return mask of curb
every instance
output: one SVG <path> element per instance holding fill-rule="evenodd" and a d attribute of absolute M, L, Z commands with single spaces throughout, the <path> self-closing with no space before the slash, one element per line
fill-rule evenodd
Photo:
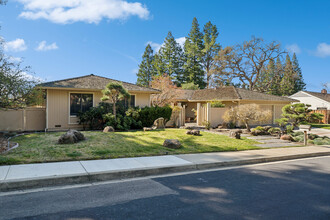
<path fill-rule="evenodd" d="M 61 176 L 47 177 L 43 178 L 29 179 L 6 181 L 0 181 L 0 192 L 4 192 L 37 188 L 75 184 L 91 183 L 95 182 L 133 178 L 174 173 L 191 171 L 212 169 L 213 168 L 227 167 L 262 163 L 280 161 L 284 161 L 288 160 L 306 158 L 324 156 L 330 156 L 330 152 L 320 152 L 316 153 L 301 154 L 286 156 L 270 157 L 246 160 L 229 161 L 197 164 L 177 166 L 175 167 L 160 167 L 144 169 L 125 170 L 121 171 L 111 172 L 104 172 L 88 174 Z"/>

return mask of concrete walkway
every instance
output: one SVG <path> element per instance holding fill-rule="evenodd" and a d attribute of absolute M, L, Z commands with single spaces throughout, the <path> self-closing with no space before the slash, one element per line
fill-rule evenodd
<path fill-rule="evenodd" d="M 330 146 L 309 146 L 307 147 L 282 148 L 229 152 L 173 155 L 146 157 L 125 158 L 119 159 L 96 160 L 31 164 L 4 166 L 0 166 L 0 191 L 5 191 L 30 188 L 79 183 L 83 183 L 144 176 L 187 171 L 220 167 L 258 163 L 318 156 L 330 155 Z"/>

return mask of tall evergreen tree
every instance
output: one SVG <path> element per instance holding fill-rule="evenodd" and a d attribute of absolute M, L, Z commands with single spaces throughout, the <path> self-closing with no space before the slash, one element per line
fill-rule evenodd
<path fill-rule="evenodd" d="M 209 22 L 205 24 L 203 30 L 204 34 L 203 39 L 204 43 L 203 56 L 203 64 L 206 76 L 206 85 L 209 89 L 210 85 L 211 74 L 210 69 L 214 62 L 214 58 L 218 53 L 221 48 L 219 43 L 217 43 L 217 38 L 219 34 L 216 25 L 213 25 L 209 20 Z"/>
<path fill-rule="evenodd" d="M 185 54 L 186 60 L 184 67 L 184 79 L 185 83 L 193 82 L 195 84 L 199 86 L 199 88 L 205 88 L 205 84 L 204 79 L 205 73 L 203 69 L 203 65 L 202 62 L 204 45 L 203 42 L 203 35 L 200 31 L 198 22 L 196 18 L 194 18 L 192 23 L 192 27 L 188 36 L 186 39 L 184 47 Z"/>
<path fill-rule="evenodd" d="M 296 75 L 293 69 L 292 63 L 289 55 L 287 53 L 285 64 L 283 75 L 280 85 L 281 91 L 281 95 L 288 96 L 293 94 L 294 93 L 294 89 L 295 83 Z"/>
<path fill-rule="evenodd" d="M 284 70 L 283 65 L 279 57 L 278 57 L 275 64 L 274 77 L 272 84 L 270 88 L 270 94 L 275 95 L 281 95 L 281 86 L 280 88 L 282 77 L 283 79 L 283 72 Z"/>
<path fill-rule="evenodd" d="M 304 90 L 306 87 L 306 85 L 303 79 L 302 72 L 298 62 L 298 60 L 295 53 L 294 52 L 292 59 L 292 63 L 293 71 L 295 72 L 296 76 L 294 89 L 294 93 Z"/>
<path fill-rule="evenodd" d="M 156 74 L 156 71 L 154 65 L 154 58 L 153 51 L 150 45 L 151 44 L 148 44 L 145 49 L 145 51 L 142 57 L 142 61 L 140 65 L 139 64 L 139 69 L 137 75 L 137 85 L 148 87 L 150 82 L 152 81 L 152 77 Z"/>
<path fill-rule="evenodd" d="M 257 81 L 256 86 L 257 90 L 261 92 L 265 92 L 269 94 L 272 94 L 272 87 L 275 80 L 275 73 L 276 75 L 275 67 L 275 63 L 273 59 L 270 59 L 266 67 L 263 68 L 259 77 Z"/>
<path fill-rule="evenodd" d="M 168 32 L 168 34 L 164 41 L 163 45 L 160 49 L 158 54 L 160 59 L 159 62 L 161 62 L 162 69 L 163 73 L 158 75 L 166 74 L 170 76 L 173 80 L 175 83 L 180 84 L 182 80 L 183 66 L 183 52 L 181 47 L 176 41 L 171 32 Z"/>

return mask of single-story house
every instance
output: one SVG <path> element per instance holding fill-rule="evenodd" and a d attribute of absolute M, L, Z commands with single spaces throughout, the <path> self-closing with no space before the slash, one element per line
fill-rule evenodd
<path fill-rule="evenodd" d="M 150 98 L 151 94 L 159 93 L 159 91 L 151 88 L 142 87 L 135 84 L 129 83 L 91 74 L 89 75 L 78 77 L 43 83 L 38 86 L 46 91 L 46 130 L 61 130 L 73 128 L 78 129 L 82 127 L 78 122 L 77 113 L 98 105 L 103 95 L 101 89 L 102 91 L 109 82 L 118 82 L 122 84 L 125 89 L 129 92 L 131 96 L 128 102 L 130 106 L 137 106 L 141 107 L 150 106 L 151 101 Z"/>
<path fill-rule="evenodd" d="M 213 127 L 223 123 L 223 113 L 229 108 L 235 106 L 247 104 L 258 104 L 263 109 L 272 111 L 272 118 L 264 124 L 275 124 L 275 120 L 281 117 L 282 111 L 282 107 L 293 102 L 297 102 L 298 101 L 291 98 L 272 95 L 234 87 L 235 86 L 227 86 L 213 89 L 191 90 L 178 90 L 174 99 L 178 105 L 184 107 L 184 114 L 182 124 L 185 122 L 194 122 L 201 126 L 205 121 L 209 121 Z M 223 108 L 212 108 L 210 103 L 214 101 L 220 101 L 226 106 Z M 254 124 L 257 125 L 258 121 Z"/>
<path fill-rule="evenodd" d="M 290 96 L 290 98 L 292 98 L 298 100 L 302 103 L 308 104 L 311 105 L 311 109 L 315 112 L 320 113 L 324 115 L 323 123 L 330 123 L 330 94 L 328 94 L 326 89 L 322 89 L 321 92 L 320 92 L 300 91 Z"/>
<path fill-rule="evenodd" d="M 328 94 L 326 89 L 324 89 L 320 92 L 300 91 L 290 96 L 292 98 L 298 100 L 302 103 L 303 103 L 311 105 L 310 109 L 316 110 L 321 109 L 325 109 L 330 110 L 330 94 Z"/>

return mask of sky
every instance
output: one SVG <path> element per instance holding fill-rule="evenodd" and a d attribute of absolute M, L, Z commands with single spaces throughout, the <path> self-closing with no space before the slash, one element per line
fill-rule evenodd
<path fill-rule="evenodd" d="M 247 0 L 243 1 L 209 0 L 106 0 L 9 0 L 6 5 L 0 7 L 0 34 L 5 40 L 5 52 L 14 61 L 22 60 L 23 64 L 31 67 L 36 76 L 45 81 L 50 81 L 93 74 L 133 83 L 136 83 L 136 75 L 145 47 L 149 42 L 156 51 L 163 42 L 169 30 L 180 44 L 184 42 L 184 37 L 188 35 L 194 16 L 198 19 L 201 29 L 206 22 L 210 21 L 217 26 L 220 34 L 218 40 L 222 47 L 234 45 L 250 39 L 251 36 L 262 37 L 266 42 L 279 41 L 285 50 L 296 53 L 309 91 L 320 91 L 323 83 L 330 82 L 330 1 L 278 0 Z"/>

